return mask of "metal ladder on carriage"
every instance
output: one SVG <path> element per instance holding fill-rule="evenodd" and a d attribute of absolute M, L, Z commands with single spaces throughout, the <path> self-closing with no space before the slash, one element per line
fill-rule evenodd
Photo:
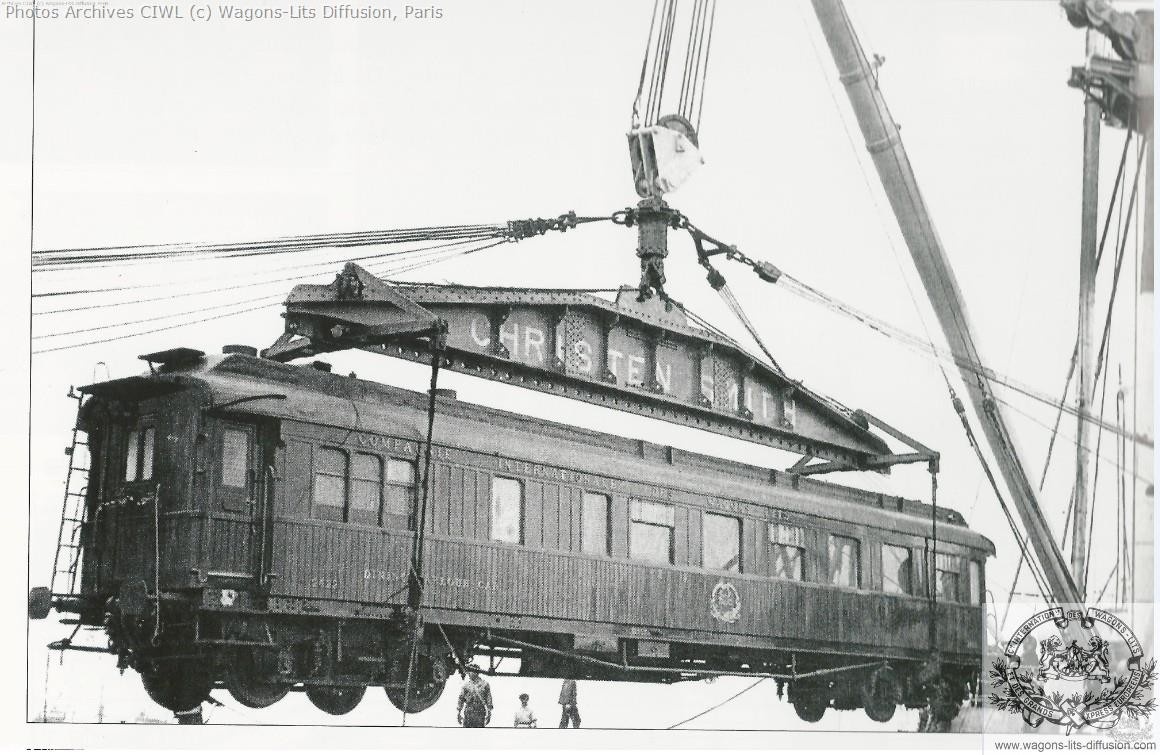
<path fill-rule="evenodd" d="M 61 517 L 50 585 L 52 596 L 73 595 L 77 592 L 77 576 L 81 555 L 81 548 L 86 522 L 86 501 L 91 459 L 89 452 L 88 434 L 80 426 L 81 413 L 83 405 L 83 395 L 70 387 L 69 397 L 77 400 L 77 411 L 69 445 L 64 450 L 69 459 L 62 505 Z M 83 454 L 78 455 L 79 449 L 83 449 Z"/>

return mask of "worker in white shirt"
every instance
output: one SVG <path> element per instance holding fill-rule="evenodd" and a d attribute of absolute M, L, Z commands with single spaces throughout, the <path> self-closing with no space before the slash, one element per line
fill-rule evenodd
<path fill-rule="evenodd" d="M 523 692 L 519 697 L 521 707 L 516 712 L 514 718 L 514 728 L 537 728 L 537 719 L 534 712 L 528 707 L 529 695 Z"/>

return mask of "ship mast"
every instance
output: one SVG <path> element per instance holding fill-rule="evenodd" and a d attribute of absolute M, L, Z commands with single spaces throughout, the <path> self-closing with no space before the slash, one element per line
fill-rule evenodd
<path fill-rule="evenodd" d="M 1081 595 L 1086 593 L 1086 569 L 1089 478 L 1091 466 L 1088 416 L 1090 399 L 1095 385 L 1096 355 L 1093 340 L 1094 325 L 1099 191 L 1099 155 L 1102 109 L 1097 97 L 1090 93 L 1085 96 L 1083 124 L 1083 157 L 1079 273 L 1076 406 L 1077 410 L 1076 472 L 1072 506 L 1072 532 L 1070 560 L 1073 578 Z M 1094 29 L 1088 29 L 1085 42 L 1086 57 L 1089 61 L 1098 51 L 1099 35 Z"/>
<path fill-rule="evenodd" d="M 1084 420 L 1094 393 L 1098 354 L 1092 347 L 1097 250 L 1099 143 L 1101 122 L 1135 132 L 1144 144 L 1144 179 L 1140 194 L 1143 215 L 1137 275 L 1134 345 L 1132 432 L 1134 437 L 1153 438 L 1153 354 L 1152 331 L 1153 301 L 1153 13 L 1149 9 L 1133 13 L 1115 9 L 1105 0 L 1060 0 L 1069 20 L 1075 27 L 1086 28 L 1086 65 L 1073 69 L 1069 84 L 1085 92 L 1084 141 L 1077 354 L 1077 459 L 1072 525 L 1071 567 L 1082 592 L 1085 588 L 1088 565 L 1089 502 L 1094 498 L 1089 482 L 1091 425 Z M 1151 482 L 1154 466 L 1150 448 L 1142 453 L 1134 442 L 1131 463 L 1134 476 L 1130 525 L 1124 525 L 1131 534 L 1132 550 L 1124 555 L 1123 571 L 1130 577 L 1132 603 L 1153 602 L 1153 490 Z M 1101 38 L 1107 38 L 1119 59 L 1099 56 L 1097 46 Z"/>

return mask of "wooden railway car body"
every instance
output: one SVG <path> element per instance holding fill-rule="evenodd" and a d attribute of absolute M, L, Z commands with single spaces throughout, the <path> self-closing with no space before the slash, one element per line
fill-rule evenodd
<path fill-rule="evenodd" d="M 435 702 L 454 663 L 474 654 L 519 655 L 519 674 L 669 682 L 714 673 L 806 674 L 789 689 L 802 718 L 816 720 L 827 706 L 870 709 L 865 686 L 887 674 L 889 704 L 924 705 L 930 680 L 922 674 L 934 640 L 953 698 L 980 673 L 984 563 L 994 547 L 946 508 L 937 511 L 937 544 L 932 541 L 932 509 L 921 504 L 441 398 L 437 399 L 423 566 L 425 586 L 420 612 L 407 610 L 408 585 L 427 420 L 427 396 L 315 370 L 236 354 L 176 360 L 155 374 L 93 385 L 82 415 L 93 453 L 79 594 L 56 604 L 80 612 L 83 623 L 106 626 L 121 663 L 138 669 L 152 697 L 176 710 L 197 704 L 212 687 L 224 685 L 246 705 L 267 706 L 300 684 L 321 709 L 338 714 L 354 707 L 367 685 L 383 685 L 394 704 L 418 711 Z M 416 689 L 405 690 L 407 636 L 421 632 Z M 938 596 L 933 635 L 928 587 L 933 572 Z M 857 671 L 807 679 L 809 672 L 848 666 Z"/>

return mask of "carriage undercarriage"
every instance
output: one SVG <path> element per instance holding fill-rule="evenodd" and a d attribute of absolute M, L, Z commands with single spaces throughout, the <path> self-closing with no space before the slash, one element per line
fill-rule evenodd
<path fill-rule="evenodd" d="M 776 680 L 779 699 L 786 695 L 801 721 L 817 723 L 828 709 L 861 710 L 874 722 L 890 721 L 899 705 L 923 711 L 923 731 L 945 731 L 978 681 L 978 666 L 913 659 L 893 659 L 673 643 L 669 659 L 631 658 L 622 639 L 619 652 L 576 652 L 572 636 L 528 631 L 496 633 L 481 627 L 424 624 L 416 612 L 397 607 L 388 618 L 349 618 L 206 611 L 191 600 L 163 600 L 159 617 L 154 606 L 138 604 L 125 611 L 113 597 L 100 609 L 111 652 L 118 656 L 118 668 L 138 671 L 147 696 L 182 720 L 221 688 L 243 706 L 259 709 L 276 704 L 293 692 L 303 692 L 317 709 L 334 716 L 346 715 L 362 701 L 368 688 L 380 687 L 396 710 L 418 714 L 437 703 L 453 673 L 462 675 L 470 661 L 486 675 L 577 679 L 665 684 L 726 676 L 764 677 Z M 86 621 L 93 621 L 96 613 L 88 609 Z"/>

